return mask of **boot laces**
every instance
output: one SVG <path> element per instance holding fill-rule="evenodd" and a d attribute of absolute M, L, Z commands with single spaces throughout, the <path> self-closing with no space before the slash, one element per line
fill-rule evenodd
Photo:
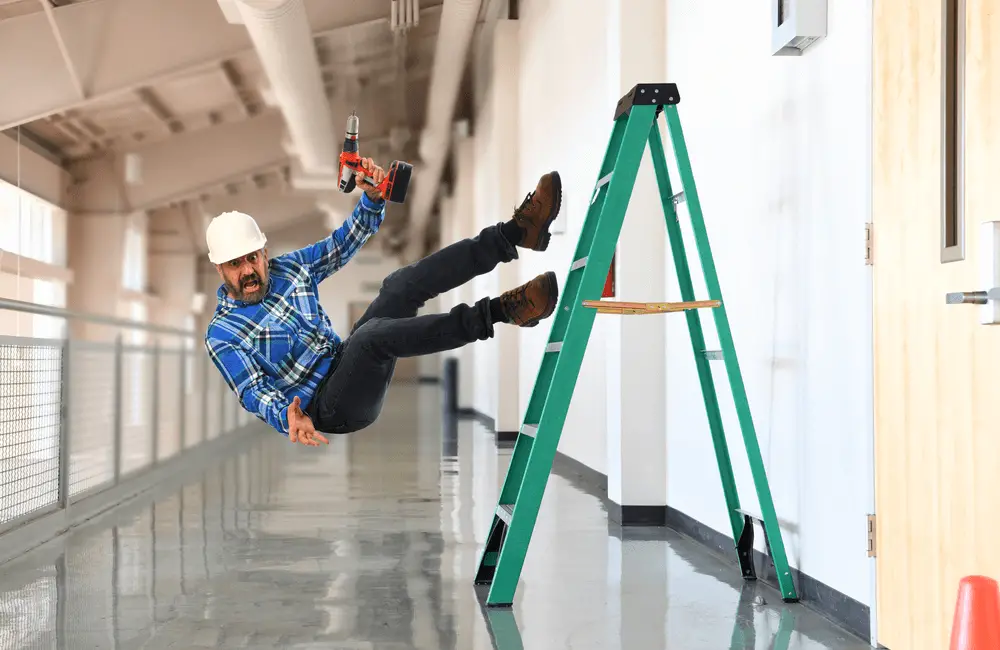
<path fill-rule="evenodd" d="M 528 284 L 509 290 L 503 294 L 503 301 L 508 310 L 512 312 L 520 308 L 533 307 L 533 303 L 529 298 L 527 294 Z"/>
<path fill-rule="evenodd" d="M 530 192 L 529 191 L 520 205 L 514 209 L 515 216 L 520 217 L 524 216 L 529 208 L 533 205 L 533 199 L 535 194 L 534 190 Z"/>

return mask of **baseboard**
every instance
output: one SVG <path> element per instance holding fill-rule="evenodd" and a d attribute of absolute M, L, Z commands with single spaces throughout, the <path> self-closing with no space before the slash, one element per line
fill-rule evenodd
<path fill-rule="evenodd" d="M 497 443 L 515 443 L 519 433 L 518 431 L 506 431 L 494 430 L 494 435 Z"/>
<path fill-rule="evenodd" d="M 458 409 L 457 414 L 459 418 L 472 419 L 478 422 L 491 431 L 495 431 L 495 422 L 494 418 L 472 408 L 464 407 Z"/>
<path fill-rule="evenodd" d="M 870 608 L 794 567 L 790 567 L 797 592 L 801 601 L 844 628 L 864 639 L 870 638 Z M 691 538 L 719 554 L 723 559 L 736 565 L 737 559 L 732 538 L 706 525 L 668 505 L 665 512 L 666 526 Z M 758 579 L 778 589 L 772 561 L 763 553 L 754 549 L 754 564 Z"/>
<path fill-rule="evenodd" d="M 666 508 L 662 506 L 638 505 L 620 505 L 612 502 L 608 510 L 609 519 L 620 526 L 645 526 L 664 527 L 666 523 Z"/>
<path fill-rule="evenodd" d="M 557 451 L 553 463 L 553 470 L 563 478 L 569 481 L 576 487 L 582 491 L 601 500 L 605 507 L 610 510 L 612 506 L 607 496 L 607 475 L 561 452 Z"/>

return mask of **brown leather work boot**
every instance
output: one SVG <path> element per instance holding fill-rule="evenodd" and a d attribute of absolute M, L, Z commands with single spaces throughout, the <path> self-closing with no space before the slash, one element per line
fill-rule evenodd
<path fill-rule="evenodd" d="M 561 206 L 561 180 L 558 172 L 552 171 L 542 176 L 539 180 L 534 191 L 527 194 L 523 202 L 514 212 L 513 219 L 524 234 L 518 246 L 538 251 L 544 251 L 548 246 L 550 238 L 549 227 L 558 214 Z"/>
<path fill-rule="evenodd" d="M 520 286 L 503 293 L 499 296 L 502 309 L 507 321 L 513 324 L 523 327 L 533 327 L 553 313 L 557 305 L 558 299 L 558 283 L 555 273 L 547 272 Z"/>

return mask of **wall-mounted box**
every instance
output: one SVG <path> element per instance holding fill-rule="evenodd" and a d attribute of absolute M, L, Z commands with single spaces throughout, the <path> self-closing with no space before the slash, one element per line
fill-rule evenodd
<path fill-rule="evenodd" d="M 800 56 L 811 46 L 827 35 L 827 0 L 772 0 L 772 56 Z"/>

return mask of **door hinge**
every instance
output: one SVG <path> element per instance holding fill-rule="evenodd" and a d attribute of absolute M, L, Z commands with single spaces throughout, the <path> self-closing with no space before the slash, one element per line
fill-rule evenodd
<path fill-rule="evenodd" d="M 876 515 L 870 513 L 867 517 L 867 553 L 868 557 L 876 557 Z"/>
<path fill-rule="evenodd" d="M 873 265 L 873 248 L 872 244 L 873 234 L 873 224 L 869 222 L 865 224 L 865 265 Z"/>

